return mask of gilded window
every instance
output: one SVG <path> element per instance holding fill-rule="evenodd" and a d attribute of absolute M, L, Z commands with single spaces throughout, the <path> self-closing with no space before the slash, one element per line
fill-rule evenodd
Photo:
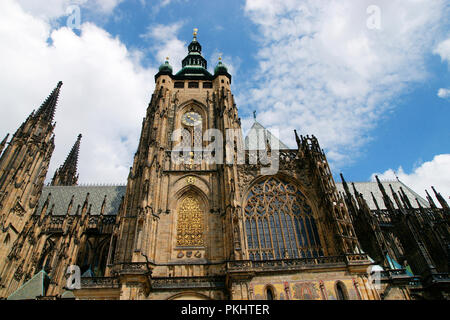
<path fill-rule="evenodd" d="M 203 212 L 199 200 L 195 196 L 191 195 L 184 198 L 181 203 L 179 207 L 178 213 L 177 234 L 177 246 L 204 246 L 203 232 L 204 228 L 203 217 Z"/>
<path fill-rule="evenodd" d="M 253 186 L 250 190 L 245 208 L 245 228 L 250 260 L 265 260 L 291 258 L 302 258 L 323 256 L 323 252 L 321 248 L 320 240 L 315 220 L 313 216 L 311 207 L 307 203 L 306 198 L 294 184 L 285 182 L 276 178 L 270 178 Z"/>

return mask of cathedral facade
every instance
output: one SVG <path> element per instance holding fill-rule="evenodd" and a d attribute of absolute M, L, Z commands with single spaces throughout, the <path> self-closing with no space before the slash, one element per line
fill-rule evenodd
<path fill-rule="evenodd" d="M 78 137 L 65 162 L 55 173 L 49 187 L 44 184 L 54 147 L 53 119 L 62 83 L 58 85 L 38 110 L 30 115 L 9 141 L 7 136 L 0 146 L 0 297 L 7 299 L 95 299 L 150 300 L 154 299 L 319 300 L 442 299 L 449 298 L 450 209 L 444 198 L 433 189 L 440 206 L 430 196 L 425 200 L 399 181 L 355 184 L 335 183 L 325 154 L 315 136 L 296 136 L 297 148 L 289 149 L 256 121 L 248 137 L 244 140 L 237 108 L 231 90 L 232 77 L 220 60 L 213 73 L 209 73 L 196 32 L 180 69 L 176 75 L 167 60 L 155 76 L 155 90 L 142 123 L 139 145 L 125 186 L 78 186 L 77 165 L 82 136 Z"/>

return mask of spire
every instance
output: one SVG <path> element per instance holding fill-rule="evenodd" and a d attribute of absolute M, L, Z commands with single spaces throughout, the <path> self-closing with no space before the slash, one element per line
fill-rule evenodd
<path fill-rule="evenodd" d="M 188 48 L 189 52 L 189 53 L 194 52 L 201 54 L 201 50 L 202 48 L 200 44 L 198 43 L 197 38 L 198 32 L 198 28 L 194 28 L 193 33 L 193 39 L 191 43 Z"/>
<path fill-rule="evenodd" d="M 409 199 L 407 195 L 404 191 L 402 187 L 400 187 L 400 193 L 402 200 L 406 205 L 407 207 L 411 209 L 413 208 Z"/>
<path fill-rule="evenodd" d="M 431 208 L 436 209 L 437 207 L 433 199 L 428 192 L 428 190 L 425 190 L 425 191 L 427 195 L 427 199 L 429 203 Z"/>
<path fill-rule="evenodd" d="M 6 135 L 6 136 L 0 144 L 0 155 L 1 155 L 4 148 L 7 142 L 7 140 L 9 136 L 9 134 Z"/>
<path fill-rule="evenodd" d="M 193 31 L 193 40 L 196 41 L 197 41 L 198 28 L 194 28 Z"/>
<path fill-rule="evenodd" d="M 188 49 L 188 54 L 182 62 L 182 67 L 185 68 L 185 67 L 194 68 L 207 69 L 207 61 L 203 58 L 201 54 L 202 50 L 202 46 L 200 44 L 197 39 L 198 30 L 196 27 L 194 30 L 192 42 L 189 44 Z"/>
<path fill-rule="evenodd" d="M 77 185 L 78 180 L 77 169 L 80 145 L 81 141 L 82 135 L 80 134 L 65 161 L 63 165 L 56 171 L 51 183 L 52 186 L 70 186 Z"/>
<path fill-rule="evenodd" d="M 344 188 L 345 193 L 347 196 L 347 197 L 351 198 L 351 194 L 347 183 L 342 173 L 340 173 L 340 179 L 341 177 L 342 184 Z M 297 136 L 297 133 L 296 134 Z"/>
<path fill-rule="evenodd" d="M 398 208 L 400 209 L 404 208 L 403 207 L 397 194 L 394 190 L 391 183 L 390 185 L 389 183 L 389 187 L 391 191 L 391 193 Z"/>
<path fill-rule="evenodd" d="M 372 199 L 378 211 L 380 211 L 380 208 L 377 200 L 372 191 L 371 193 Z"/>
<path fill-rule="evenodd" d="M 431 187 L 439 203 L 441 204 L 442 208 L 450 209 L 449 208 L 449 206 L 442 195 L 440 193 L 436 191 L 434 187 L 433 186 Z"/>
<path fill-rule="evenodd" d="M 395 209 L 393 204 L 384 187 L 380 181 L 378 176 L 375 176 L 378 186 L 383 196 L 383 200 L 387 209 L 390 211 L 388 212 L 393 212 Z"/>
<path fill-rule="evenodd" d="M 60 81 L 50 95 L 39 108 L 35 115 L 35 119 L 40 118 L 45 121 L 49 123 L 53 121 L 53 119 L 55 112 L 58 99 L 61 87 L 62 87 L 63 83 Z"/>
<path fill-rule="evenodd" d="M 298 133 L 296 132 L 298 131 L 294 129 L 294 131 L 296 142 L 299 150 L 301 147 L 301 138 L 300 140 Z M 255 115 L 255 121 L 256 119 L 256 113 Z"/>

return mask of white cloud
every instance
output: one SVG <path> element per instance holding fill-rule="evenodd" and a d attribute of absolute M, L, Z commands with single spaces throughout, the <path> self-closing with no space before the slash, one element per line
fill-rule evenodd
<path fill-rule="evenodd" d="M 152 13 L 153 15 L 157 15 L 162 9 L 168 6 L 172 3 L 173 5 L 174 2 L 178 2 L 181 0 L 157 0 L 155 1 L 150 1 L 152 6 Z M 148 3 L 144 2 L 147 0 L 141 0 L 141 2 L 144 6 Z M 183 1 L 187 1 L 189 0 L 185 0 Z"/>
<path fill-rule="evenodd" d="M 49 19 L 58 18 L 66 15 L 67 8 L 74 5 L 78 5 L 82 8 L 96 12 L 104 14 L 109 14 L 124 0 L 45 0 L 45 6 L 42 1 L 30 0 L 16 0 L 22 7 L 25 11 L 35 16 L 45 19 Z"/>
<path fill-rule="evenodd" d="M 125 182 L 139 138 L 141 121 L 153 91 L 155 69 L 145 69 L 141 67 L 140 59 L 141 53 L 128 50 L 118 38 L 114 38 L 104 30 L 90 23 L 83 24 L 80 37 L 66 27 L 51 31 L 51 26 L 42 18 L 33 16 L 23 11 L 21 7 L 11 0 L 1 0 L 0 5 L 0 40 L 2 47 L 0 54 L 0 86 L 2 90 L 0 97 L 0 135 L 4 136 L 8 132 L 13 133 L 31 112 L 38 107 L 60 80 L 64 81 L 55 118 L 57 122 L 55 133 L 56 147 L 51 163 L 48 178 L 52 176 L 56 168 L 62 164 L 79 133 L 83 134 L 79 165 L 80 177 L 81 182 Z M 47 41 L 50 36 L 52 42 L 50 46 Z"/>
<path fill-rule="evenodd" d="M 375 1 L 381 10 L 381 30 L 370 30 L 367 26 L 368 15 L 366 11 L 373 1 L 336 0 L 332 1 L 302 0 L 246 0 L 245 11 L 250 18 L 259 28 L 258 38 L 261 47 L 258 53 L 259 71 L 253 79 L 254 89 L 249 91 L 246 98 L 240 100 L 247 102 L 251 108 L 259 108 L 258 119 L 269 127 L 279 127 L 282 141 L 294 146 L 293 128 L 297 128 L 302 134 L 314 134 L 328 151 L 329 157 L 335 165 L 346 165 L 358 156 L 357 151 L 360 146 L 370 140 L 370 130 L 376 127 L 378 119 L 393 105 L 389 103 L 406 91 L 411 83 L 420 83 L 426 80 L 425 58 L 444 25 L 446 0 L 426 1 L 385 0 Z"/>
<path fill-rule="evenodd" d="M 376 173 L 371 176 L 372 181 L 375 181 L 375 175 L 378 175 L 381 180 L 392 180 L 396 179 L 396 176 L 404 183 L 419 194 L 424 197 L 426 196 L 425 190 L 431 191 L 431 186 L 434 186 L 439 193 L 448 201 L 450 194 L 450 154 L 436 155 L 433 160 L 424 163 L 419 166 L 410 173 L 405 173 L 402 167 L 400 167 L 395 171 L 392 169 L 387 170 L 383 173 L 379 174 Z"/>
<path fill-rule="evenodd" d="M 162 0 L 160 6 L 161 4 L 161 8 L 162 7 L 168 6 L 171 2 L 173 0 Z"/>
<path fill-rule="evenodd" d="M 438 97 L 445 99 L 446 99 L 450 98 L 450 89 L 442 88 L 438 90 Z"/>
<path fill-rule="evenodd" d="M 450 67 L 450 38 L 438 44 L 436 48 L 433 52 L 436 54 L 440 55 L 442 61 L 446 61 L 449 65 Z"/>
<path fill-rule="evenodd" d="M 446 40 L 445 40 L 438 44 L 434 51 L 432 52 L 440 56 L 442 61 L 447 63 L 450 68 L 450 38 Z M 443 99 L 449 99 L 450 97 L 450 88 L 442 88 L 438 90 L 438 97 L 442 98 Z"/>
<path fill-rule="evenodd" d="M 178 22 L 169 25 L 153 24 L 148 27 L 146 33 L 141 35 L 141 37 L 150 40 L 152 44 L 151 49 L 155 57 L 161 64 L 165 61 L 166 57 L 170 57 L 170 63 L 174 69 L 174 73 L 181 69 L 181 62 L 187 53 L 187 45 L 185 42 L 178 39 L 177 35 L 184 22 Z"/>

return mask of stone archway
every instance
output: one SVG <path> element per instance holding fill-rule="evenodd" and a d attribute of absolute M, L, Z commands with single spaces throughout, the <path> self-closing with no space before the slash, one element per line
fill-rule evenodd
<path fill-rule="evenodd" d="M 211 298 L 205 295 L 195 292 L 183 292 L 174 295 L 168 298 L 167 300 L 212 300 Z"/>

